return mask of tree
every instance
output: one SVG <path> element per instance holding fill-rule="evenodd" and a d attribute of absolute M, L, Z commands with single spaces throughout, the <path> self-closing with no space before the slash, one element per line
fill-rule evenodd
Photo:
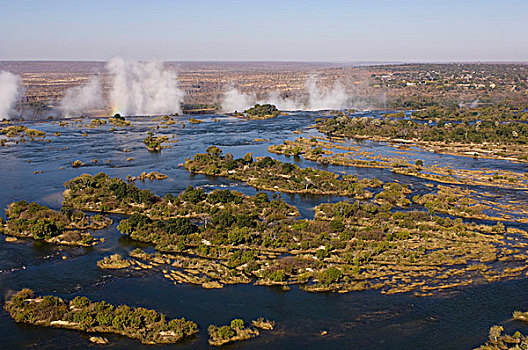
<path fill-rule="evenodd" d="M 222 150 L 219 148 L 215 146 L 209 146 L 206 150 L 206 152 L 210 155 L 215 157 L 219 157 L 222 153 Z"/>
<path fill-rule="evenodd" d="M 270 157 L 269 156 L 265 157 L 258 162 L 257 165 L 260 168 L 265 168 L 270 167 L 275 165 L 275 161 Z"/>
<path fill-rule="evenodd" d="M 253 226 L 253 222 L 254 222 L 252 217 L 246 214 L 240 214 L 242 215 L 238 215 L 236 219 L 237 225 L 240 227 L 249 227 Z"/>
<path fill-rule="evenodd" d="M 267 193 L 263 192 L 257 192 L 254 198 L 254 203 L 257 205 L 263 205 L 269 203 L 269 197 Z"/>
<path fill-rule="evenodd" d="M 221 327 L 218 330 L 218 334 L 221 339 L 229 339 L 234 336 L 235 333 L 232 328 L 226 325 Z"/>
<path fill-rule="evenodd" d="M 244 327 L 244 321 L 241 319 L 233 319 L 230 324 L 231 328 L 236 329 L 243 329 Z"/>
<path fill-rule="evenodd" d="M 224 210 L 213 216 L 212 220 L 214 224 L 218 226 L 219 229 L 224 229 L 230 227 L 236 220 L 236 219 L 229 211 L 225 210 Z"/>
<path fill-rule="evenodd" d="M 76 308 L 81 309 L 87 307 L 89 304 L 90 306 L 90 301 L 87 297 L 81 296 L 76 296 L 71 302 L 72 305 Z"/>
<path fill-rule="evenodd" d="M 342 271 L 337 268 L 332 266 L 325 271 L 322 280 L 323 284 L 329 284 L 337 282 L 342 276 Z"/>
<path fill-rule="evenodd" d="M 206 196 L 205 192 L 201 189 L 196 189 L 191 185 L 190 184 L 181 196 L 182 199 L 191 203 L 195 204 L 205 199 L 207 197 Z"/>
<path fill-rule="evenodd" d="M 345 227 L 341 219 L 335 218 L 330 222 L 330 228 L 332 231 L 333 232 L 339 233 L 343 231 L 344 231 Z"/>
<path fill-rule="evenodd" d="M 288 163 L 283 163 L 282 166 L 282 171 L 284 174 L 288 174 L 295 170 L 297 168 L 294 164 Z"/>
<path fill-rule="evenodd" d="M 186 235 L 191 234 L 197 231 L 198 227 L 192 223 L 190 219 L 183 217 L 177 218 L 172 218 L 165 220 L 166 221 L 161 220 L 157 222 L 158 227 L 164 229 L 168 234 L 173 235 Z"/>
<path fill-rule="evenodd" d="M 271 274 L 269 278 L 274 281 L 277 282 L 283 282 L 286 278 L 286 274 L 285 274 L 284 270 L 276 270 Z"/>
<path fill-rule="evenodd" d="M 48 219 L 38 219 L 36 223 L 32 226 L 30 231 L 32 235 L 33 235 L 35 239 L 48 239 L 61 234 L 63 232 L 57 226 L 54 222 Z"/>
<path fill-rule="evenodd" d="M 236 199 L 241 202 L 240 198 L 239 197 L 234 195 L 230 190 L 224 189 L 226 190 L 216 190 L 210 193 L 207 197 L 207 201 L 213 204 L 220 203 L 224 203 L 234 202 L 238 204 Z"/>
<path fill-rule="evenodd" d="M 248 153 L 242 158 L 243 164 L 251 164 L 253 161 L 252 152 L 251 152 L 249 153 Z"/>

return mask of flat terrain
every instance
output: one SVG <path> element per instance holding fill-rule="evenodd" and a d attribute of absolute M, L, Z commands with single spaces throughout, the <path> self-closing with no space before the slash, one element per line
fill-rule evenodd
<path fill-rule="evenodd" d="M 462 64 L 351 64 L 276 62 L 166 62 L 166 67 L 177 71 L 180 88 L 185 91 L 185 104 L 219 104 L 225 91 L 234 86 L 243 93 L 255 93 L 259 98 L 276 92 L 285 98 L 293 98 L 307 93 L 307 79 L 315 74 L 319 88 L 331 87 L 338 80 L 349 95 L 352 108 L 367 109 L 417 109 L 435 106 L 451 106 L 470 107 L 500 104 L 518 105 L 525 103 L 528 95 L 528 65 L 519 63 L 511 64 L 472 63 Z M 103 76 L 103 87 L 108 93 L 108 78 L 105 74 L 105 62 L 28 62 L 0 62 L 0 70 L 7 70 L 22 76 L 26 91 L 25 96 L 26 102 L 33 103 L 37 102 L 54 105 L 64 94 L 67 89 L 86 82 L 93 75 Z"/>

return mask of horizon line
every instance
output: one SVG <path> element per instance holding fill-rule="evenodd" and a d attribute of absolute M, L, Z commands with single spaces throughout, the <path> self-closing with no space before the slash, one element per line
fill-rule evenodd
<path fill-rule="evenodd" d="M 166 63 L 286 63 L 309 64 L 327 64 L 342 65 L 353 64 L 376 65 L 391 65 L 414 64 L 466 64 L 470 63 L 503 64 L 528 64 L 528 60 L 442 60 L 398 60 L 378 61 L 374 60 L 340 61 L 310 60 L 225 60 L 160 60 Z M 71 59 L 12 59 L 4 60 L 0 59 L 0 63 L 25 62 L 30 62 L 41 63 L 52 62 L 56 63 L 65 62 L 90 63 L 105 63 L 110 60 Z M 132 59 L 141 62 L 155 60 L 155 59 Z"/>

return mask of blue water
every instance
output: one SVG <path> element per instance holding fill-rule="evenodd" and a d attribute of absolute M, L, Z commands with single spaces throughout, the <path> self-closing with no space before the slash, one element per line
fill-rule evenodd
<path fill-rule="evenodd" d="M 105 238 L 105 242 L 92 248 L 60 247 L 30 240 L 7 244 L 0 235 L 0 290 L 3 299 L 13 291 L 27 286 L 40 294 L 56 294 L 68 299 L 82 294 L 93 299 L 153 308 L 171 317 L 184 317 L 196 321 L 201 328 L 199 337 L 175 346 L 181 348 L 208 348 L 206 329 L 209 324 L 225 324 L 234 318 L 254 319 L 261 316 L 278 322 L 277 329 L 250 341 L 229 345 L 225 348 L 334 349 L 338 348 L 393 349 L 469 349 L 484 343 L 490 326 L 501 323 L 508 330 L 528 331 L 522 323 L 510 321 L 512 310 L 528 310 L 528 278 L 523 278 L 505 282 L 467 287 L 434 297 L 417 298 L 410 294 L 386 296 L 374 291 L 340 294 L 303 292 L 294 287 L 288 293 L 276 288 L 247 285 L 228 286 L 219 290 L 209 290 L 187 285 L 174 285 L 159 273 L 128 271 L 104 271 L 97 268 L 96 262 L 105 256 L 115 253 L 125 254 L 137 247 L 152 251 L 152 247 L 122 237 L 115 228 L 122 216 L 112 215 L 114 225 L 94 233 L 97 238 Z M 425 184 L 431 182 L 394 174 L 386 169 L 373 169 L 319 165 L 309 161 L 267 153 L 268 145 L 298 138 L 294 131 L 312 125 L 319 114 L 314 112 L 297 112 L 290 115 L 262 121 L 250 121 L 224 116 L 199 116 L 203 124 L 188 124 L 186 116 L 176 117 L 178 122 L 165 129 L 155 130 L 156 134 L 174 135 L 179 141 L 158 154 L 148 152 L 142 141 L 151 127 L 159 125 L 150 118 L 131 118 L 132 127 L 117 127 L 112 133 L 108 125 L 91 129 L 74 122 L 64 128 L 50 122 L 28 122 L 27 125 L 46 131 L 51 142 L 27 142 L 0 148 L 0 206 L 5 209 L 10 202 L 21 200 L 34 201 L 58 210 L 62 200 L 63 182 L 83 173 L 95 174 L 102 171 L 112 176 L 138 175 L 142 172 L 159 171 L 169 176 L 165 181 L 136 181 L 137 186 L 150 189 L 160 196 L 170 193 L 178 194 L 190 184 L 208 189 L 226 187 L 251 195 L 257 191 L 245 184 L 227 179 L 190 174 L 179 165 L 187 158 L 211 145 L 216 145 L 238 157 L 250 151 L 255 156 L 271 156 L 282 161 L 294 162 L 302 167 L 312 166 L 335 172 L 342 172 L 408 184 L 415 193 L 423 194 L 431 190 Z M 14 323 L 3 310 L 0 314 L 0 348 L 62 348 L 81 349 L 98 346 L 88 342 L 88 336 L 75 331 L 41 328 Z M 505 161 L 477 159 L 436 154 L 413 149 L 407 157 L 423 159 L 426 164 L 445 164 L 471 169 L 486 168 L 525 171 L 525 165 Z M 305 196 L 283 194 L 284 199 L 299 208 L 302 217 L 313 218 L 313 207 L 322 202 L 343 200 L 343 197 Z M 516 199 L 527 200 L 526 192 L 483 187 L 474 188 L 502 196 L 505 200 Z M 360 142 L 361 149 L 385 155 L 394 155 L 395 149 L 383 143 Z M 109 336 L 109 348 L 143 347 L 138 342 L 117 336 Z M 72 168 L 71 163 L 78 159 L 86 163 L 84 168 Z M 271 139 L 265 142 L 254 142 L 256 138 Z M 306 131 L 306 135 L 317 134 L 314 129 Z M 320 336 L 322 330 L 328 331 L 328 335 Z M 51 136 L 59 130 L 61 136 Z M 183 129 L 179 121 L 186 122 Z M 527 225 L 514 225 L 526 229 Z M 43 174 L 33 174 L 37 169 Z M 131 152 L 122 152 L 127 147 Z"/>

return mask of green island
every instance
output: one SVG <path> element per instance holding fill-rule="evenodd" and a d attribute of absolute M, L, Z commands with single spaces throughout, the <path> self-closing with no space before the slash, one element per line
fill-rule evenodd
<path fill-rule="evenodd" d="M 103 119 L 99 118 L 96 118 L 91 120 L 89 125 L 88 126 L 88 127 L 93 128 L 103 125 L 107 124 L 107 121 Z"/>
<path fill-rule="evenodd" d="M 460 218 L 454 219 L 437 216 L 424 210 L 392 211 L 394 204 L 408 205 L 401 202 L 405 187 L 386 184 L 382 195 L 375 198 L 376 203 L 349 202 L 325 203 L 316 206 L 314 220 L 296 219 L 297 210 L 278 197 L 272 200 L 263 192 L 250 197 L 230 190 L 216 190 L 207 194 L 202 189 L 188 188 L 177 196 L 170 194 L 160 198 L 145 190 L 140 190 L 120 179 L 110 178 L 102 173 L 95 176 L 84 175 L 66 182 L 65 204 L 77 209 L 128 214 L 129 218 L 121 221 L 118 228 L 122 233 L 136 240 L 154 244 L 158 253 L 148 254 L 138 249 L 132 251 L 127 259 L 131 269 L 156 271 L 175 283 L 191 283 L 207 288 L 221 288 L 224 284 L 245 283 L 280 286 L 286 290 L 292 285 L 300 285 L 302 289 L 315 292 L 326 291 L 346 292 L 377 288 L 383 293 L 413 292 L 419 296 L 460 286 L 517 277 L 525 273 L 527 259 L 525 243 L 509 239 L 512 234 L 528 235 L 525 231 L 498 224 L 494 226 L 463 222 Z"/>
<path fill-rule="evenodd" d="M 46 132 L 36 129 L 31 129 L 26 126 L 22 125 L 12 125 L 4 128 L 0 128 L 0 135 L 3 135 L 7 138 L 0 138 L 0 146 L 6 146 L 8 142 L 12 139 L 16 142 L 14 143 L 24 142 L 28 140 L 31 141 L 40 141 L 42 142 L 51 140 L 45 140 Z"/>
<path fill-rule="evenodd" d="M 165 129 L 169 127 L 169 125 L 175 124 L 176 122 L 173 117 L 172 117 L 165 115 L 158 118 L 158 117 L 151 119 L 154 121 L 161 121 L 159 127 Z"/>
<path fill-rule="evenodd" d="M 277 107 L 271 104 L 255 104 L 254 106 L 244 111 L 245 114 L 240 115 L 248 119 L 254 120 L 258 120 L 274 118 L 281 114 Z"/>
<path fill-rule="evenodd" d="M 130 126 L 131 124 L 131 122 L 127 120 L 118 113 L 113 116 L 108 118 L 108 123 L 113 125 L 116 126 Z"/>
<path fill-rule="evenodd" d="M 83 167 L 85 165 L 82 161 L 78 160 L 76 160 L 72 162 L 72 167 L 75 168 Z"/>
<path fill-rule="evenodd" d="M 215 325 L 209 325 L 208 329 L 209 337 L 209 344 L 213 346 L 221 346 L 231 342 L 248 340 L 260 335 L 258 328 L 269 330 L 273 329 L 276 323 L 260 318 L 251 322 L 253 327 L 247 327 L 243 319 L 233 319 L 229 325 L 224 325 L 219 327 Z"/>
<path fill-rule="evenodd" d="M 138 340 L 145 344 L 175 343 L 198 333 L 198 327 L 196 323 L 183 318 L 179 319 L 166 320 L 165 316 L 153 310 L 140 307 L 135 308 L 125 305 L 115 306 L 104 301 L 94 302 L 87 298 L 78 296 L 69 302 L 54 296 L 36 296 L 31 289 L 23 289 L 10 298 L 5 304 L 4 308 L 16 322 L 24 323 L 39 326 L 72 329 L 90 333 L 111 333 L 121 335 Z"/>
<path fill-rule="evenodd" d="M 351 175 L 345 175 L 341 176 L 327 171 L 310 168 L 303 169 L 291 163 L 283 163 L 268 157 L 254 160 L 250 152 L 243 157 L 236 159 L 228 152 L 224 157 L 221 149 L 215 146 L 209 146 L 205 154 L 196 154 L 193 159 L 186 159 L 184 167 L 191 172 L 214 176 L 222 176 L 232 179 L 243 181 L 249 185 L 261 190 L 278 191 L 288 193 L 297 193 L 323 195 L 341 195 L 353 197 L 360 199 L 367 199 L 372 197 L 372 193 L 365 189 L 380 187 L 382 183 L 376 179 L 360 179 Z"/>
<path fill-rule="evenodd" d="M 508 334 L 504 334 L 504 327 L 497 325 L 495 325 L 490 328 L 489 332 L 488 341 L 477 349 L 484 350 L 493 350 L 516 349 L 525 349 L 528 342 L 528 336 L 522 334 L 521 332 L 517 331 L 512 335 Z M 513 320 L 517 321 L 528 322 L 528 312 L 514 311 L 513 314 Z"/>
<path fill-rule="evenodd" d="M 521 201 L 516 202 L 510 201 L 506 204 L 502 204 L 493 199 L 489 193 L 479 193 L 475 190 L 469 189 L 465 189 L 458 187 L 437 185 L 437 193 L 429 193 L 421 196 L 417 195 L 412 198 L 414 203 L 422 205 L 431 213 L 440 213 L 463 218 L 488 220 L 495 221 L 510 221 L 524 223 L 528 223 L 526 204 Z"/>
<path fill-rule="evenodd" d="M 4 223 L 0 222 L 2 224 L 0 232 L 6 235 L 21 238 L 30 238 L 45 241 L 49 243 L 67 245 L 91 246 L 97 244 L 97 240 L 86 230 L 96 230 L 101 229 L 111 224 L 113 220 L 101 215 L 88 216 L 82 211 L 73 209 L 69 207 L 64 207 L 58 212 L 36 203 L 28 203 L 25 201 L 20 201 L 15 203 L 10 204 L 6 212 L 8 220 Z"/>
<path fill-rule="evenodd" d="M 167 179 L 167 175 L 157 171 L 153 171 L 155 172 L 148 172 L 150 173 L 143 172 L 139 175 L 137 176 L 133 176 L 127 175 L 127 181 L 130 182 L 136 182 L 134 181 L 139 180 L 145 183 L 145 179 L 149 179 L 150 181 Z"/>
<path fill-rule="evenodd" d="M 196 103 L 192 104 L 188 103 L 184 103 L 182 106 L 182 110 L 184 114 L 213 114 L 217 112 L 221 107 L 219 104 L 215 103 Z"/>
<path fill-rule="evenodd" d="M 122 269 L 130 266 L 131 265 L 129 261 L 125 259 L 123 259 L 121 255 L 117 254 L 113 254 L 113 255 L 105 257 L 101 260 L 97 262 L 97 266 L 102 269 Z"/>
<path fill-rule="evenodd" d="M 457 122 L 443 121 L 424 123 L 413 120 L 391 119 L 387 118 L 381 119 L 369 117 L 351 117 L 343 114 L 332 118 L 317 119 L 316 129 L 330 137 L 342 137 L 399 143 L 403 143 L 409 145 L 413 144 L 438 153 L 475 157 L 514 160 L 520 162 L 528 162 L 528 124 L 516 121 L 461 121 Z"/>
<path fill-rule="evenodd" d="M 93 211 L 105 213 L 110 212 L 124 214 L 130 214 L 152 206 L 159 198 L 148 190 L 141 190 L 134 186 L 118 178 L 110 179 L 105 173 L 100 173 L 95 176 L 85 174 L 78 177 L 65 183 L 64 201 L 62 206 L 71 207 L 85 211 Z"/>
<path fill-rule="evenodd" d="M 528 113 L 524 107 L 524 102 L 520 105 L 515 106 L 510 100 L 506 104 L 492 104 L 467 108 L 460 107 L 455 104 L 451 104 L 442 106 L 431 106 L 417 110 L 412 112 L 410 117 L 413 119 L 428 120 L 441 120 L 464 121 L 470 122 L 477 121 L 528 121 Z"/>
<path fill-rule="evenodd" d="M 143 142 L 147 147 L 147 149 L 151 152 L 160 152 L 162 148 L 162 143 L 168 141 L 168 137 L 166 136 L 154 136 L 153 132 L 148 131 L 148 135 L 143 141 Z"/>
<path fill-rule="evenodd" d="M 268 152 L 290 156 L 302 156 L 304 159 L 324 164 L 365 168 L 386 168 L 395 173 L 443 183 L 466 185 L 478 185 L 528 190 L 528 174 L 503 170 L 499 171 L 488 169 L 472 170 L 446 167 L 437 165 L 425 165 L 421 159 L 412 163 L 404 157 L 386 157 L 362 150 L 357 146 L 344 146 L 342 140 L 335 140 L 335 142 L 323 141 L 313 138 L 298 137 L 295 141 L 286 140 L 281 144 L 268 146 Z M 340 150 L 339 152 L 333 151 L 333 149 Z"/>

